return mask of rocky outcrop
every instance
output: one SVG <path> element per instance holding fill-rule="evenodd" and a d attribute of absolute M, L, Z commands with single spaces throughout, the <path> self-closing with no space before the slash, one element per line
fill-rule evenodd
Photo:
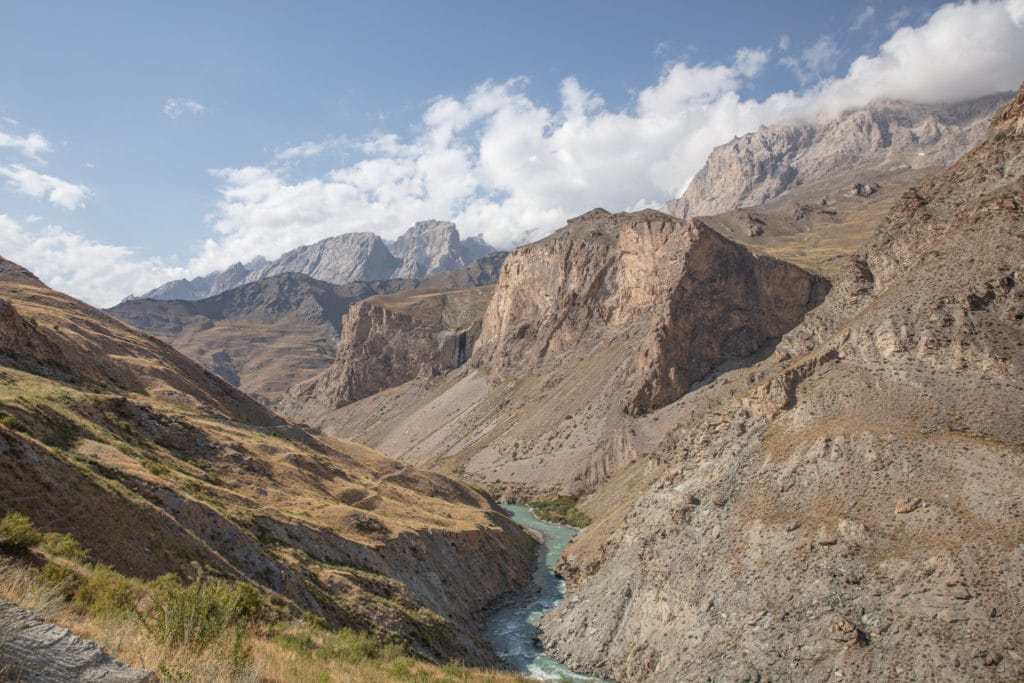
<path fill-rule="evenodd" d="M 314 244 L 300 247 L 286 253 L 277 259 L 251 272 L 246 278 L 246 282 L 254 282 L 276 274 L 292 272 L 301 273 L 332 284 L 343 284 L 356 281 L 388 280 L 402 263 L 387 248 L 377 235 L 368 233 L 348 233 L 325 239 Z"/>
<path fill-rule="evenodd" d="M 395 256 L 403 261 L 402 265 L 393 273 L 393 277 L 410 278 L 418 278 L 464 267 L 468 262 L 464 257 L 459 235 L 454 223 L 431 220 L 418 222 L 397 239 L 390 249 Z"/>
<path fill-rule="evenodd" d="M 236 263 L 225 270 L 196 278 L 174 280 L 143 294 L 139 297 L 131 296 L 127 297 L 125 301 L 140 299 L 173 300 L 195 300 L 213 296 L 237 286 L 245 282 L 251 270 L 241 263 Z"/>
<path fill-rule="evenodd" d="M 300 414 L 312 404 L 328 409 L 342 406 L 419 377 L 435 376 L 463 365 L 469 359 L 480 332 L 482 317 L 494 287 L 482 287 L 474 289 L 436 292 L 415 290 L 403 295 L 373 297 L 352 306 L 344 317 L 340 342 L 335 363 L 321 375 L 293 389 L 281 406 L 282 410 Z"/>
<path fill-rule="evenodd" d="M 0 679 L 30 683 L 48 683 L 52 681 L 71 681 L 123 683 L 138 683 L 156 681 L 155 675 L 151 672 L 133 668 L 115 661 L 94 643 L 76 636 L 64 628 L 49 624 L 30 612 L 0 599 Z"/>
<path fill-rule="evenodd" d="M 741 679 L 752 680 L 1016 680 L 1024 676 L 1024 589 L 1017 579 L 1024 571 L 1024 311 L 1024 89 L 996 118 L 989 139 L 949 168 L 903 196 L 869 244 L 850 259 L 825 301 L 779 343 L 774 355 L 731 381 L 714 381 L 682 399 L 716 406 L 686 418 L 643 460 L 649 483 L 632 504 L 593 497 L 609 514 L 568 548 L 560 568 L 569 580 L 570 596 L 544 619 L 544 641 L 573 667 L 619 680 Z"/>
<path fill-rule="evenodd" d="M 629 378 L 622 386 L 626 411 L 633 413 L 647 412 L 673 401 L 720 362 L 752 355 L 769 339 L 778 337 L 793 327 L 825 294 L 825 282 L 790 264 L 767 257 L 758 257 L 697 221 L 684 222 L 654 211 L 613 215 L 603 210 L 596 210 L 575 219 L 551 237 L 515 251 L 504 263 L 502 275 L 486 314 L 474 366 L 487 368 L 499 377 L 521 376 L 538 367 L 612 344 L 629 344 L 636 353 L 623 374 Z"/>
<path fill-rule="evenodd" d="M 828 122 L 792 123 L 762 128 L 716 148 L 680 198 L 670 201 L 665 210 L 678 217 L 709 216 L 742 207 L 760 205 L 800 185 L 817 181 L 856 169 L 902 166 L 912 168 L 947 165 L 984 138 L 989 118 L 1010 93 L 1006 93 L 953 104 L 928 105 L 886 100 L 872 102 L 864 108 L 846 112 Z"/>

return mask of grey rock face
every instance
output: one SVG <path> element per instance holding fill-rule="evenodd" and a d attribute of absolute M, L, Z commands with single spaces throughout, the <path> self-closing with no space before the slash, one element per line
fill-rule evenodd
<path fill-rule="evenodd" d="M 401 265 L 401 261 L 394 257 L 376 234 L 367 233 L 349 233 L 325 239 L 311 245 L 302 246 L 286 253 L 274 261 L 254 271 L 247 276 L 246 282 L 254 282 L 273 275 L 291 272 L 301 273 L 332 284 L 342 284 L 355 281 L 369 281 L 390 279 L 397 268 Z"/>
<path fill-rule="evenodd" d="M 402 266 L 393 277 L 415 278 L 422 277 L 466 266 L 459 234 L 454 223 L 431 220 L 418 222 L 397 239 L 391 250 L 396 257 L 403 260 Z"/>
<path fill-rule="evenodd" d="M 476 260 L 497 251 L 479 235 L 461 240 L 455 224 L 447 221 L 428 220 L 416 223 L 388 247 L 373 233 L 349 233 L 325 239 L 311 245 L 301 246 L 270 262 L 260 257 L 246 264 L 236 263 L 224 271 L 188 280 L 175 280 L 137 297 L 131 296 L 126 299 L 199 300 L 225 292 L 242 284 L 256 282 L 271 276 L 286 273 L 300 273 L 332 284 L 341 285 L 353 282 L 398 279 L 418 279 L 466 267 Z"/>
<path fill-rule="evenodd" d="M 984 138 L 989 120 L 999 105 L 1010 97 L 1010 92 L 959 103 L 931 105 L 885 100 L 875 101 L 862 109 L 846 112 L 827 122 L 786 124 L 762 128 L 715 149 L 682 196 L 666 204 L 666 212 L 679 217 L 707 216 L 743 207 L 760 205 L 801 184 L 824 179 L 833 174 L 865 167 L 906 165 L 912 169 L 947 165 Z"/>
<path fill-rule="evenodd" d="M 29 683 L 59 681 L 101 681 L 113 683 L 135 683 L 157 680 L 151 672 L 133 668 L 115 661 L 93 642 L 77 637 L 66 629 L 46 622 L 30 612 L 16 605 L 0 600 L 0 679 Z"/>

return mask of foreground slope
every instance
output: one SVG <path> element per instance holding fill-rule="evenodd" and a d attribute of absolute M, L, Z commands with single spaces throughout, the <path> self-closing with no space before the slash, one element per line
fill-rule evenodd
<path fill-rule="evenodd" d="M 514 251 L 505 261 L 469 365 L 440 378 L 423 377 L 338 409 L 327 386 L 320 387 L 327 402 L 312 402 L 294 414 L 333 433 L 357 439 L 413 463 L 463 473 L 495 489 L 578 490 L 603 480 L 659 438 L 668 424 L 643 417 L 677 398 L 721 364 L 743 363 L 770 346 L 820 300 L 826 288 L 824 281 L 793 265 L 768 257 L 758 257 L 697 221 L 685 222 L 655 211 L 617 214 L 596 210 L 577 218 L 548 238 Z"/>
<path fill-rule="evenodd" d="M 68 532 L 99 559 L 130 575 L 151 578 L 169 571 L 193 577 L 198 569 L 252 583 L 287 610 L 322 615 L 331 627 L 349 625 L 384 636 L 398 636 L 423 655 L 482 663 L 494 660 L 474 634 L 477 615 L 494 597 L 530 582 L 531 542 L 482 493 L 451 480 L 408 468 L 364 447 L 304 432 L 163 344 L 78 301 L 52 291 L 24 269 L 0 259 L 0 512 L 25 512 L 41 530 Z"/>
<path fill-rule="evenodd" d="M 850 260 L 826 301 L 780 343 L 774 355 L 725 392 L 715 382 L 685 400 L 717 395 L 717 409 L 682 422 L 647 460 L 648 490 L 632 504 L 599 503 L 610 513 L 569 548 L 561 564 L 572 594 L 544 620 L 545 642 L 573 666 L 620 679 L 667 680 L 691 679 L 852 680 L 1019 680 L 1024 674 L 1024 290 L 1024 89 L 994 120 L 988 140 L 945 171 L 904 196 L 870 244 Z"/>

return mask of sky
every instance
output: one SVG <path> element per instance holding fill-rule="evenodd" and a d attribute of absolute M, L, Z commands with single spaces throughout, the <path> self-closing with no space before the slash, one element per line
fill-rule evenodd
<path fill-rule="evenodd" d="M 193 277 L 345 232 L 372 231 L 392 239 L 420 219 L 454 220 L 463 235 L 480 234 L 501 249 L 538 239 L 594 206 L 617 211 L 659 206 L 681 193 L 714 147 L 765 124 L 829 116 L 881 96 L 927 102 L 959 100 L 1017 88 L 1024 79 L 1024 0 L 990 0 L 949 4 L 934 2 L 611 2 L 606 0 L 397 2 L 76 2 L 0 0 L 0 255 L 26 266 L 51 286 L 102 307 L 180 277 Z"/>

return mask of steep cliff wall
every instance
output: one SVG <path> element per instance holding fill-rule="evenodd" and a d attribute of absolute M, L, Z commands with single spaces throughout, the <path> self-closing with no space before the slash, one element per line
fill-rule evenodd
<path fill-rule="evenodd" d="M 506 261 L 491 304 L 485 316 L 479 346 L 472 365 L 489 369 L 499 377 L 521 376 L 531 370 L 618 343 L 632 345 L 636 353 L 626 373 L 631 379 L 626 387 L 625 408 L 630 413 L 646 412 L 677 399 L 692 384 L 725 360 L 749 356 L 770 338 L 778 337 L 794 326 L 825 293 L 825 283 L 789 263 L 755 255 L 697 221 L 683 222 L 653 211 L 614 215 L 598 209 L 573 220 L 554 236 L 515 251 Z"/>
<path fill-rule="evenodd" d="M 398 295 L 373 297 L 353 305 L 343 319 L 341 336 L 335 361 L 325 372 L 293 389 L 281 404 L 282 410 L 296 414 L 345 405 L 422 376 L 433 376 L 461 366 L 469 359 L 480 331 L 480 319 L 494 288 L 487 287 L 441 292 L 413 291 Z"/>
<path fill-rule="evenodd" d="M 560 568 L 570 581 L 570 597 L 544 620 L 545 641 L 573 666 L 617 679 L 670 680 L 713 677 L 725 679 L 1015 680 L 1024 675 L 1024 585 L 1024 506 L 1024 260 L 1024 90 L 996 119 L 989 140 L 947 170 L 904 196 L 868 246 L 848 261 L 826 301 L 781 341 L 775 354 L 732 384 L 711 383 L 686 399 L 717 396 L 717 407 L 683 420 L 649 456 L 652 480 L 636 501 L 616 508 L 569 547 Z"/>

